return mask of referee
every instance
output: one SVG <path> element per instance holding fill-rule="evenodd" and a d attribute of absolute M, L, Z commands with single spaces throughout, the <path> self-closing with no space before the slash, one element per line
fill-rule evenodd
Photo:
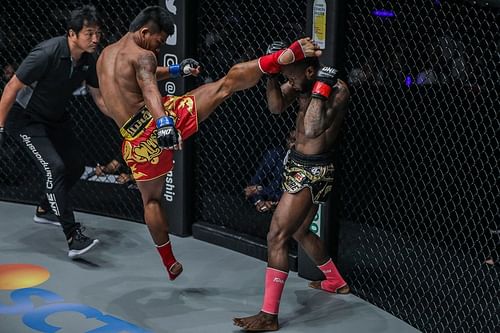
<path fill-rule="evenodd" d="M 83 234 L 81 225 L 75 222 L 73 209 L 69 201 L 68 191 L 74 186 L 84 170 L 84 162 L 66 108 L 74 90 L 86 83 L 97 106 L 106 114 L 107 112 L 100 93 L 95 67 L 97 57 L 95 52 L 101 36 L 99 19 L 93 6 L 85 6 L 72 11 L 68 21 L 66 34 L 42 42 L 29 53 L 5 87 L 0 102 L 0 145 L 5 142 L 6 129 L 26 150 L 44 176 L 45 195 L 37 210 L 34 218 L 35 222 L 61 225 L 67 240 L 69 249 L 68 257 L 75 258 L 87 252 L 98 243 L 97 239 L 90 238 Z"/>

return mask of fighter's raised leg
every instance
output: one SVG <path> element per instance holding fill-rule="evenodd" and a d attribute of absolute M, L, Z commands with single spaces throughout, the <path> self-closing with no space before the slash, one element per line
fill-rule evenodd
<path fill-rule="evenodd" d="M 234 65 L 229 71 L 226 76 L 215 82 L 203 85 L 187 93 L 189 95 L 194 95 L 195 99 L 199 122 L 204 120 L 226 99 L 236 92 L 250 88 L 256 85 L 264 74 L 272 74 L 279 70 L 281 65 L 286 65 L 303 59 L 306 57 L 319 56 L 321 53 L 317 45 L 312 42 L 310 38 L 303 38 L 291 44 L 287 49 L 278 51 L 254 60 Z"/>

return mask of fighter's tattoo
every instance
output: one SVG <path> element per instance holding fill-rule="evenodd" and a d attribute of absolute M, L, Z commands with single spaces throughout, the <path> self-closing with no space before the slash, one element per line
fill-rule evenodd
<path fill-rule="evenodd" d="M 149 82 L 153 81 L 156 85 L 156 77 L 157 61 L 155 56 L 151 53 L 146 53 L 148 54 L 141 55 L 138 60 L 137 65 L 137 79 L 143 81 L 143 83 Z"/>
<path fill-rule="evenodd" d="M 334 98 L 332 105 L 330 105 L 329 101 L 322 101 L 318 99 L 312 99 L 307 109 L 304 120 L 304 124 L 310 134 L 311 133 L 315 136 L 319 135 L 322 133 L 335 122 L 337 122 L 337 116 L 339 113 L 343 114 L 349 98 L 349 90 L 342 84 L 337 84 Z"/>
<path fill-rule="evenodd" d="M 326 102 L 319 99 L 315 99 L 313 98 L 307 108 L 306 113 L 304 119 L 304 125 L 306 129 L 306 132 L 310 133 L 316 136 L 322 133 L 326 128 L 325 124 L 326 118 Z"/>

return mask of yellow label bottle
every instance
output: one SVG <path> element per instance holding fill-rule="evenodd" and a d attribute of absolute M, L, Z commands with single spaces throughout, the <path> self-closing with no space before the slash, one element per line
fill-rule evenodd
<path fill-rule="evenodd" d="M 313 40 L 319 45 L 320 49 L 325 49 L 326 41 L 326 0 L 314 0 L 313 5 Z"/>

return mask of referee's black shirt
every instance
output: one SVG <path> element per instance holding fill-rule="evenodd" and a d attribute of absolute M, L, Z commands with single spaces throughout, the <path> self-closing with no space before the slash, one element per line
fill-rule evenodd
<path fill-rule="evenodd" d="M 98 81 L 96 71 L 96 55 L 84 52 L 77 63 L 72 60 L 66 36 L 60 36 L 45 41 L 37 45 L 24 60 L 16 71 L 17 78 L 27 86 L 18 93 L 13 108 L 14 113 L 25 112 L 27 116 L 33 120 L 45 123 L 59 123 L 67 120 L 68 116 L 65 112 L 65 108 L 74 91 L 85 81 L 90 86 L 98 88 Z"/>

